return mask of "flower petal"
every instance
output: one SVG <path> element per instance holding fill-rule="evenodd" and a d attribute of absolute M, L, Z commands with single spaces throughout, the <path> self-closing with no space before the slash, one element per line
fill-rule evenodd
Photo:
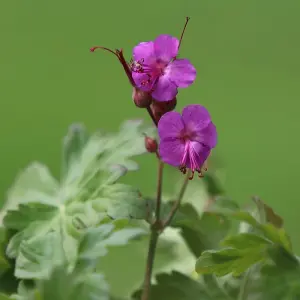
<path fill-rule="evenodd" d="M 184 148 L 184 143 L 182 140 L 175 138 L 167 138 L 169 139 L 164 139 L 160 141 L 159 148 L 159 154 L 162 161 L 168 164 L 176 167 L 180 166 L 181 162 L 184 152 L 185 146 Z"/>
<path fill-rule="evenodd" d="M 169 75 L 170 81 L 174 82 L 177 86 L 181 88 L 185 88 L 189 86 L 195 81 L 197 72 L 196 71 L 195 67 L 192 65 L 188 59 L 177 59 L 170 63 L 167 68 Z"/>
<path fill-rule="evenodd" d="M 216 127 L 211 121 L 208 125 L 208 126 L 201 130 L 201 131 L 194 140 L 196 140 L 199 142 L 200 142 L 205 145 L 211 149 L 215 147 L 217 143 L 217 132 Z"/>
<path fill-rule="evenodd" d="M 158 133 L 161 141 L 162 140 L 168 138 L 177 138 L 181 135 L 180 134 L 184 129 L 184 125 L 182 121 L 180 113 L 172 111 L 173 112 L 168 112 L 161 117 L 158 124 Z"/>
<path fill-rule="evenodd" d="M 142 42 L 133 48 L 133 59 L 136 61 L 140 61 L 142 60 L 148 65 L 155 61 L 156 59 L 154 49 L 154 43 L 153 41 L 149 41 L 147 42 Z"/>
<path fill-rule="evenodd" d="M 208 126 L 208 125 L 211 121 L 211 118 L 209 113 L 206 108 L 200 105 L 189 105 L 184 108 L 182 112 L 182 119 L 185 125 L 186 130 L 189 134 L 193 134 L 197 133 Z"/>
<path fill-rule="evenodd" d="M 161 60 L 165 62 L 169 62 L 172 58 L 176 57 L 178 53 L 179 41 L 176 37 L 173 37 L 169 35 L 159 35 L 154 41 L 154 51 L 157 59 Z"/>
<path fill-rule="evenodd" d="M 169 79 L 167 75 L 162 75 L 164 76 L 160 76 L 154 88 L 152 95 L 153 98 L 158 101 L 169 101 L 173 99 L 174 99 L 178 92 L 177 89 L 176 85 L 172 82 Z"/>
<path fill-rule="evenodd" d="M 149 80 L 149 76 L 148 75 L 144 73 L 132 72 L 132 77 L 137 87 L 142 90 L 145 91 L 149 92 L 152 88 L 153 86 L 153 82 L 151 82 L 148 84 L 141 84 L 146 81 Z"/>
<path fill-rule="evenodd" d="M 191 168 L 192 167 L 191 160 L 191 155 L 193 155 L 193 156 L 196 161 L 196 162 L 200 169 L 202 169 L 201 168 L 208 157 L 210 153 L 210 149 L 200 143 L 196 142 L 191 142 L 190 145 L 189 153 L 186 162 L 186 166 L 187 168 Z"/>

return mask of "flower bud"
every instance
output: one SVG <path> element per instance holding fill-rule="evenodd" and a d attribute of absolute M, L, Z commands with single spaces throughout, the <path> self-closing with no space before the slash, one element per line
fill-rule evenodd
<path fill-rule="evenodd" d="M 154 116 L 157 121 L 158 122 L 163 115 L 167 112 L 174 110 L 176 106 L 177 102 L 177 98 L 176 97 L 170 101 L 160 102 L 153 100 L 151 105 L 151 109 Z"/>
<path fill-rule="evenodd" d="M 152 153 L 156 153 L 158 148 L 158 145 L 156 140 L 147 136 L 145 136 L 145 148 L 146 148 L 148 152 Z"/>
<path fill-rule="evenodd" d="M 144 108 L 149 107 L 152 101 L 152 98 L 150 94 L 135 87 L 133 88 L 132 97 L 134 102 L 136 106 L 140 108 Z"/>

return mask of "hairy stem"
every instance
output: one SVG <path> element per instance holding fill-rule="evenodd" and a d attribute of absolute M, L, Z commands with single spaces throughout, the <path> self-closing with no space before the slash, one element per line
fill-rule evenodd
<path fill-rule="evenodd" d="M 145 275 L 144 279 L 143 290 L 141 300 L 148 300 L 150 296 L 151 282 L 153 267 L 155 256 L 156 248 L 159 235 L 158 231 L 156 230 L 152 230 L 151 233 L 149 245 L 148 250 L 148 255 L 147 259 Z"/>
<path fill-rule="evenodd" d="M 183 184 L 179 193 L 178 198 L 173 205 L 165 221 L 163 222 L 162 227 L 163 229 L 170 225 L 177 211 L 180 206 L 181 202 L 187 187 L 189 181 L 190 173 L 191 172 L 187 172 Z"/>
<path fill-rule="evenodd" d="M 148 300 L 150 296 L 151 282 L 153 268 L 155 257 L 156 252 L 156 248 L 160 232 L 160 221 L 161 199 L 162 191 L 163 175 L 163 171 L 164 163 L 159 160 L 158 172 L 157 193 L 156 201 L 155 220 L 154 224 L 151 227 L 151 232 L 148 250 L 148 254 L 147 258 L 146 269 L 144 279 L 143 290 L 141 300 Z"/>
<path fill-rule="evenodd" d="M 161 201 L 162 191 L 163 173 L 164 164 L 163 162 L 159 160 L 158 171 L 158 175 L 157 190 L 156 207 L 155 215 L 156 219 L 156 221 L 157 223 L 160 219 Z"/>
<path fill-rule="evenodd" d="M 157 120 L 156 120 L 154 115 L 153 114 L 152 110 L 151 109 L 149 105 L 147 108 L 148 113 L 156 127 L 159 125 L 158 124 Z"/>

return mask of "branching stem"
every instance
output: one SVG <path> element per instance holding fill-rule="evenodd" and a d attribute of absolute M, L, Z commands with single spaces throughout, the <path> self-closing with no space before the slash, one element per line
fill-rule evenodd
<path fill-rule="evenodd" d="M 146 269 L 144 279 L 143 290 L 141 300 L 148 300 L 150 296 L 151 281 L 154 262 L 157 244 L 160 232 L 159 229 L 160 220 L 161 200 L 162 193 L 163 173 L 164 163 L 159 160 L 158 171 L 157 194 L 156 200 L 155 219 L 154 224 L 152 224 L 151 229 L 150 241 L 149 243 L 147 261 L 146 265 Z"/>
<path fill-rule="evenodd" d="M 147 257 L 146 268 L 144 278 L 141 300 L 149 300 L 150 298 L 151 283 L 153 267 L 154 263 L 157 245 L 158 239 L 160 234 L 171 222 L 179 207 L 187 186 L 191 172 L 187 172 L 183 185 L 179 193 L 177 201 L 174 204 L 168 216 L 165 221 L 161 221 L 161 210 L 163 175 L 164 163 L 160 159 L 157 152 L 158 163 L 159 161 L 158 170 L 157 191 L 155 213 L 155 219 L 151 226 L 151 231 Z M 158 124 L 152 112 L 150 107 L 148 107 L 147 110 L 152 120 L 157 128 Z"/>
<path fill-rule="evenodd" d="M 187 172 L 182 186 L 177 199 L 174 203 L 166 219 L 162 224 L 162 228 L 164 229 L 168 226 L 169 226 L 173 219 L 177 211 L 180 206 L 181 202 L 187 187 L 189 181 L 190 173 L 191 172 Z"/>

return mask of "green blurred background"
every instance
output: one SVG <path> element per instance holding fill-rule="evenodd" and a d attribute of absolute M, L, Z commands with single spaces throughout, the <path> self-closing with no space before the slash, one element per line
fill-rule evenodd
<path fill-rule="evenodd" d="M 235 199 L 244 203 L 253 194 L 259 195 L 282 214 L 296 247 L 300 248 L 297 228 L 300 214 L 299 179 L 298 173 L 300 167 L 298 134 L 300 129 L 299 111 L 300 80 L 300 0 L 206 0 L 164 1 L 42 0 L 1 0 L 0 5 L 0 28 L 1 36 L 0 59 L 0 102 L 1 165 L 0 191 L 3 198 L 18 171 L 34 159 L 48 164 L 55 175 L 59 175 L 61 153 L 60 142 L 69 124 L 75 121 L 84 122 L 91 131 L 100 127 L 114 131 L 124 119 L 147 117 L 145 112 L 134 107 L 131 100 L 131 89 L 121 67 L 112 55 L 104 52 L 90 53 L 88 48 L 98 44 L 114 48 L 123 48 L 129 60 L 132 47 L 142 41 L 153 39 L 159 34 L 179 35 L 185 20 L 185 16 L 190 16 L 191 20 L 185 36 L 180 55 L 189 58 L 198 70 L 197 80 L 192 87 L 180 91 L 178 109 L 190 103 L 201 103 L 209 109 L 218 128 L 219 140 L 216 153 L 226 171 L 226 190 Z M 142 176 L 134 175 L 130 178 L 146 192 L 152 191 L 155 184 L 155 171 L 152 158 L 148 157 L 141 165 Z"/>

